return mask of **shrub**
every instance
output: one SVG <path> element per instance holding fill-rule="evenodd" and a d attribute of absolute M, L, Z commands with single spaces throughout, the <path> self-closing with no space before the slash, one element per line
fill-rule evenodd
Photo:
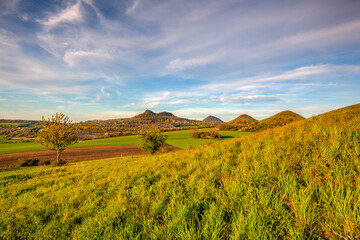
<path fill-rule="evenodd" d="M 213 131 L 210 131 L 210 137 L 217 139 L 222 138 L 222 136 L 219 131 L 215 130 L 211 130 Z"/>
<path fill-rule="evenodd" d="M 190 133 L 190 136 L 194 138 L 201 138 L 201 132 L 199 132 L 199 131 L 195 129 L 196 130 L 192 130 Z"/>
<path fill-rule="evenodd" d="M 148 130 L 142 131 L 140 132 L 139 137 L 140 138 L 139 147 L 153 155 L 156 151 L 158 151 L 160 147 L 164 145 L 166 140 L 168 136 L 167 135 L 163 135 L 161 134 L 161 130 L 158 126 L 154 125 L 152 125 Z"/>
<path fill-rule="evenodd" d="M 44 163 L 44 165 L 50 165 L 51 163 L 51 161 L 50 160 L 46 160 Z"/>
<path fill-rule="evenodd" d="M 165 145 L 163 146 L 159 149 L 160 154 L 161 153 L 166 153 L 171 152 L 175 149 L 171 146 L 169 145 Z"/>
<path fill-rule="evenodd" d="M 20 160 L 17 164 L 18 167 L 23 167 L 38 166 L 38 164 L 40 160 L 36 158 L 27 158 L 29 159 L 24 159 Z"/>
<path fill-rule="evenodd" d="M 222 138 L 222 136 L 217 130 L 213 130 L 209 132 L 201 132 L 197 130 L 192 130 L 194 131 L 191 131 L 190 135 L 192 135 L 190 136 L 194 138 L 211 139 L 217 139 Z"/>

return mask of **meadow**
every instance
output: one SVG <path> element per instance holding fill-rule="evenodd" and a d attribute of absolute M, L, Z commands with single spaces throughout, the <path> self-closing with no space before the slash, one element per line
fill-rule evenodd
<path fill-rule="evenodd" d="M 180 131 L 166 132 L 163 134 L 168 135 L 167 143 L 176 147 L 183 148 L 200 146 L 206 142 L 214 142 L 222 140 L 217 140 L 195 139 L 190 136 L 190 130 L 184 130 Z M 70 148 L 93 147 L 100 146 L 123 145 L 127 145 L 138 144 L 138 135 L 132 135 L 130 136 L 125 136 L 108 138 L 80 141 L 70 147 Z M 35 142 L 28 142 L 9 140 L 5 140 L 0 134 L 0 154 L 13 153 L 35 151 L 48 150 L 39 143 Z M 248 135 L 252 133 L 245 132 L 229 131 L 219 131 L 223 135 L 223 139 L 228 139 L 240 137 Z M 208 131 L 212 130 L 207 128 L 205 129 L 199 129 L 202 131 Z M 3 143 L 6 141 L 7 143 Z"/>
<path fill-rule="evenodd" d="M 359 104 L 273 129 L 237 139 L 190 148 L 184 151 L 151 156 L 128 157 L 72 163 L 59 167 L 44 166 L 0 171 L 0 239 L 275 239 L 360 239 L 360 106 Z"/>

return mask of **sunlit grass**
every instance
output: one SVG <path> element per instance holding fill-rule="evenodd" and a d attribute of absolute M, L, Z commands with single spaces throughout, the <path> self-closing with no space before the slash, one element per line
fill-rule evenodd
<path fill-rule="evenodd" d="M 24 238 L 39 239 L 130 239 L 309 239 L 338 239 L 342 237 L 354 240 L 360 236 L 360 105 L 350 107 L 279 128 L 255 134 L 250 136 L 162 155 L 119 158 L 73 163 L 60 167 L 38 167 L 0 172 L 0 239 L 20 239 Z"/>

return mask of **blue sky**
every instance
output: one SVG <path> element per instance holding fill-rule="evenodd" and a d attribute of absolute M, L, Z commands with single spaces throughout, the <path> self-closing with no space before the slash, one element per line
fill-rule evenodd
<path fill-rule="evenodd" d="M 255 0 L 126 0 L 122 1 L 100 0 L 1 0 L 0 8 L 0 118 L 15 119 L 39 119 L 61 111 L 75 121 L 129 117 L 148 109 L 158 112 L 171 111 L 177 116 L 195 119 L 201 119 L 211 114 L 227 121 L 245 113 L 260 120 L 283 110 L 292 110 L 306 117 L 360 102 L 360 0 L 263 1 Z"/>

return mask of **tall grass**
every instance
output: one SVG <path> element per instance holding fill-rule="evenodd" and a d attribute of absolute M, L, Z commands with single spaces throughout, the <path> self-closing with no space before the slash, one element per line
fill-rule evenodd
<path fill-rule="evenodd" d="M 163 155 L 121 158 L 74 163 L 61 167 L 38 167 L 0 172 L 0 239 L 64 239 L 68 238 L 81 239 L 266 239 L 317 239 L 360 238 L 360 106 L 356 105 L 276 129 L 238 139 Z"/>

